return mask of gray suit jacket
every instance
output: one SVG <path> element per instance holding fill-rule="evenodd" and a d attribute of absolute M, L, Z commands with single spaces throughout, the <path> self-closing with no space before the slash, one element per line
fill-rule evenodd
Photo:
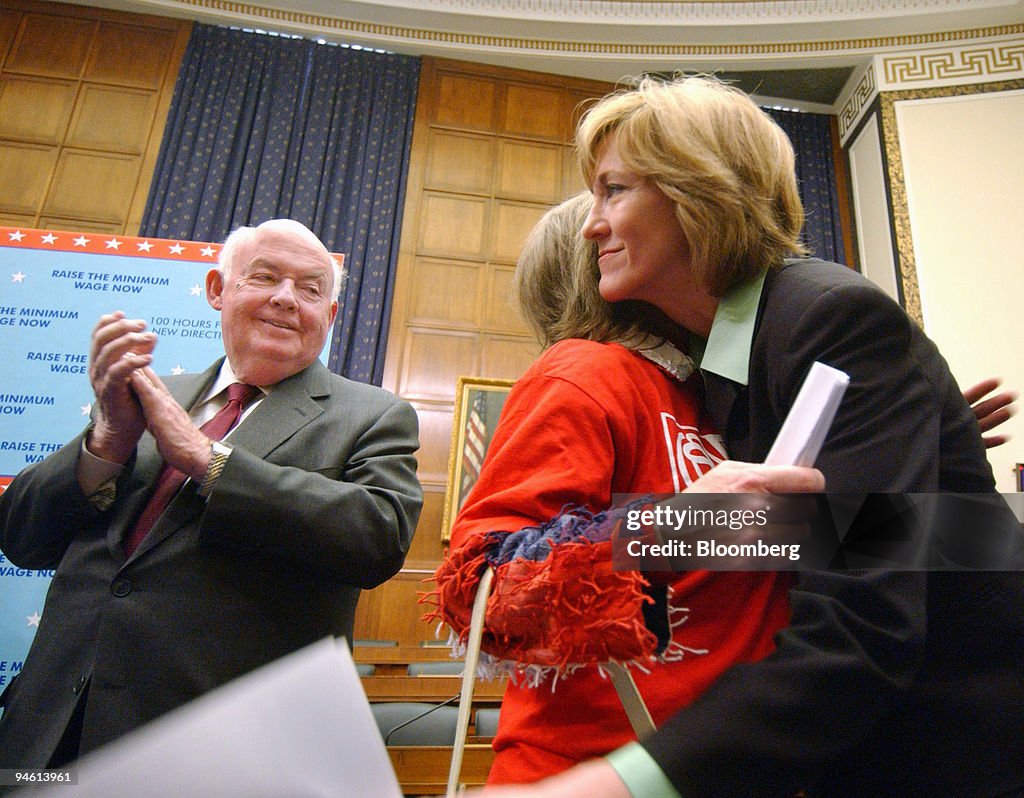
<path fill-rule="evenodd" d="M 420 512 L 422 493 L 416 478 L 417 420 L 411 406 L 385 391 L 331 374 L 318 362 L 276 386 L 229 437 L 234 450 L 208 501 L 196 495 L 196 485 L 187 482 L 130 559 L 123 557 L 122 539 L 145 504 L 162 464 L 153 439 L 147 432 L 118 482 L 117 500 L 107 512 L 96 511 L 79 489 L 75 470 L 84 433 L 47 459 L 22 471 L 0 499 L 0 548 L 11 561 L 26 568 L 56 568 L 38 631 L 22 672 L 3 695 L 5 711 L 0 721 L 0 768 L 45 767 L 79 701 L 85 696 L 82 752 L 89 751 L 237 676 L 325 636 L 351 634 L 358 593 L 383 582 L 400 569 Z M 220 361 L 201 375 L 166 378 L 166 384 L 183 407 L 191 407 L 217 375 Z"/>

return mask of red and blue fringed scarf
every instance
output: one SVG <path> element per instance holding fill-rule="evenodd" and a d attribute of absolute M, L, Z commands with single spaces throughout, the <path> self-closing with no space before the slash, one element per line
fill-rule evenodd
<path fill-rule="evenodd" d="M 488 600 L 483 644 L 481 676 L 508 674 L 515 680 L 537 685 L 552 676 L 552 684 L 579 667 L 613 661 L 642 666 L 663 650 L 669 635 L 667 623 L 650 622 L 665 615 L 665 587 L 653 587 L 641 572 L 612 569 L 612 540 L 621 533 L 628 510 L 646 501 L 642 499 L 627 506 L 598 513 L 572 506 L 544 525 L 511 532 L 497 531 L 482 535 L 453 550 L 434 575 L 438 588 L 420 599 L 437 604 L 426 620 L 441 620 L 451 628 L 453 651 L 460 654 L 468 635 L 472 608 L 482 572 L 489 566 L 495 569 L 494 588 Z"/>

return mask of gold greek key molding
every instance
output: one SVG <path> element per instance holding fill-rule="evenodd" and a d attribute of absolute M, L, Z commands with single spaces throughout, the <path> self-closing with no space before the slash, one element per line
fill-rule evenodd
<path fill-rule="evenodd" d="M 963 48 L 940 52 L 903 54 L 882 57 L 883 73 L 887 83 L 895 85 L 969 78 L 987 79 L 993 76 L 1005 76 L 1009 73 L 1024 73 L 1024 40 L 1007 43 L 995 43 L 982 47 Z"/>
<path fill-rule="evenodd" d="M 872 100 L 877 90 L 873 64 L 865 72 L 851 96 L 841 109 L 838 115 L 838 123 L 840 139 L 844 141 L 847 134 L 859 119 L 863 111 Z"/>

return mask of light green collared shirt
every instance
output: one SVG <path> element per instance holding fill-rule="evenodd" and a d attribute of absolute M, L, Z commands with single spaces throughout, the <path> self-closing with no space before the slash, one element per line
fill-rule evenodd
<path fill-rule="evenodd" d="M 767 271 L 755 278 L 728 291 L 719 302 L 708 339 L 692 336 L 690 343 L 690 354 L 701 370 L 712 372 L 739 384 L 748 385 L 749 363 L 757 312 Z M 609 754 L 606 759 L 622 780 L 634 798 L 682 798 L 652 757 L 639 743 L 631 743 Z"/>
<path fill-rule="evenodd" d="M 709 371 L 742 385 L 748 384 L 749 362 L 758 308 L 767 272 L 765 271 L 755 278 L 728 291 L 718 303 L 708 340 L 692 335 L 690 353 L 702 371 Z"/>

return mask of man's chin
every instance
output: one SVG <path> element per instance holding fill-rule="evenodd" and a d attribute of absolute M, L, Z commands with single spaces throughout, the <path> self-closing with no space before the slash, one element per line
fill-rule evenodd
<path fill-rule="evenodd" d="M 316 360 L 316 356 L 301 356 L 292 349 L 273 347 L 263 347 L 257 356 L 248 358 L 238 366 L 232 361 L 232 367 L 240 380 L 247 383 L 262 386 L 273 385 L 305 369 Z"/>

